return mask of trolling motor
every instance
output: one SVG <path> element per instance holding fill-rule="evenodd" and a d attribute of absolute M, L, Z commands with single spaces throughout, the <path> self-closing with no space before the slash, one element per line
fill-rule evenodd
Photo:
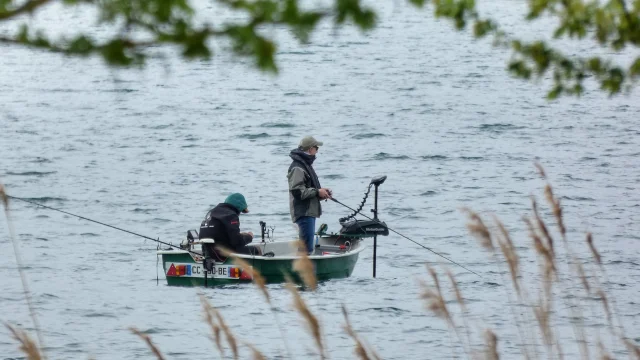
<path fill-rule="evenodd" d="M 339 233 L 342 235 L 356 237 L 373 237 L 374 241 L 373 254 L 373 277 L 376 278 L 376 264 L 377 242 L 377 235 L 388 236 L 389 230 L 386 224 L 378 220 L 378 187 L 386 181 L 387 176 L 383 175 L 372 179 L 365 194 L 363 199 L 358 208 L 354 210 L 351 214 L 346 217 L 339 219 L 339 221 L 342 227 Z M 355 216 L 362 210 L 370 192 L 372 186 L 375 187 L 374 198 L 375 196 L 374 207 L 371 211 L 374 215 L 372 219 L 365 220 L 355 219 Z"/>
<path fill-rule="evenodd" d="M 378 221 L 377 215 L 378 211 L 377 207 L 378 191 L 378 187 L 386 180 L 386 176 L 381 176 L 372 179 L 365 194 L 363 199 L 358 208 L 354 210 L 351 214 L 343 218 L 340 218 L 339 221 L 342 227 L 339 233 L 344 236 L 363 237 L 374 237 L 377 235 L 388 236 L 389 232 L 388 228 L 384 222 Z M 356 215 L 361 212 L 367 200 L 372 186 L 375 186 L 375 203 L 374 208 L 370 211 L 374 213 L 374 218 L 366 220 L 355 219 Z"/>

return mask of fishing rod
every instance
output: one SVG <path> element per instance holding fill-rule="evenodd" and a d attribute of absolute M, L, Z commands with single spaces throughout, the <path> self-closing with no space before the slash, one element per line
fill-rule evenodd
<path fill-rule="evenodd" d="M 356 210 L 343 203 L 332 197 L 329 199 L 349 209 L 355 213 L 358 213 L 368 219 L 386 227 L 387 229 L 400 236 L 431 252 L 440 257 L 443 258 L 451 263 L 456 265 L 482 278 L 482 276 L 475 272 L 456 262 L 437 252 L 426 246 L 421 244 L 398 232 L 382 223 L 377 219 L 373 219 L 364 214 L 360 210 Z"/>
<path fill-rule="evenodd" d="M 84 217 L 79 215 L 74 214 L 58 209 L 51 207 L 22 198 L 17 197 L 9 195 L 6 197 L 13 199 L 18 200 L 35 205 L 45 208 L 63 213 L 72 216 L 102 225 L 121 231 L 137 236 L 165 245 L 178 249 L 186 251 L 195 255 L 201 256 L 201 254 L 191 251 L 187 249 L 183 249 L 178 246 L 168 243 L 143 235 L 137 233 L 104 223 Z"/>

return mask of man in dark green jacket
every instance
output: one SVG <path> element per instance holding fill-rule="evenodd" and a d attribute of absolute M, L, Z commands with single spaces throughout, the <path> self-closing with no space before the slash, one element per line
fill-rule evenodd
<path fill-rule="evenodd" d="M 290 156 L 292 161 L 287 174 L 289 189 L 290 210 L 292 221 L 298 225 L 300 238 L 306 245 L 308 253 L 312 254 L 314 250 L 315 219 L 320 217 L 322 212 L 320 200 L 331 198 L 332 193 L 330 189 L 321 187 L 319 180 L 312 166 L 319 148 L 324 144 L 311 136 L 307 136 L 301 140 L 298 147 L 290 152 Z"/>
<path fill-rule="evenodd" d="M 239 193 L 233 193 L 226 198 L 224 203 L 219 204 L 208 212 L 201 224 L 199 238 L 212 238 L 215 242 L 215 247 L 221 246 L 235 253 L 255 255 L 260 255 L 259 248 L 247 245 L 253 241 L 253 232 L 240 232 L 240 224 L 239 215 L 242 213 L 248 213 L 248 207 L 245 199 L 243 195 Z"/>

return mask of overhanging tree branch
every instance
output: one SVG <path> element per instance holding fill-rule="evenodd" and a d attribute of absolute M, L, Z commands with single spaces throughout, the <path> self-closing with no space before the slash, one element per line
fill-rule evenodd
<path fill-rule="evenodd" d="M 51 1 L 52 0 L 32 0 L 13 10 L 5 12 L 0 12 L 0 21 L 7 20 L 15 17 L 25 13 L 29 13 Z"/>
<path fill-rule="evenodd" d="M 43 33 L 31 34 L 25 25 L 17 35 L 0 37 L 0 43 L 37 48 L 76 56 L 101 55 L 110 65 L 125 66 L 140 64 L 150 55 L 150 46 L 173 45 L 181 47 L 181 57 L 208 59 L 211 55 L 209 39 L 224 38 L 231 42 L 231 51 L 240 56 L 253 57 L 258 68 L 265 71 L 277 72 L 276 54 L 277 44 L 270 35 L 264 35 L 263 29 L 270 27 L 283 27 L 292 32 L 302 44 L 307 43 L 321 19 L 331 19 L 338 27 L 350 23 L 365 31 L 376 25 L 376 13 L 363 5 L 361 0 L 334 0 L 324 8 L 306 11 L 301 8 L 301 0 L 210 0 L 237 14 L 247 16 L 241 23 L 218 23 L 214 26 L 197 24 L 194 10 L 187 0 L 102 0 L 98 1 L 64 0 L 65 5 L 89 4 L 98 10 L 100 26 L 107 26 L 119 31 L 112 38 L 98 42 L 83 34 L 71 40 L 50 41 Z M 507 37 L 497 22 L 479 15 L 474 0 L 406 0 L 417 7 L 432 6 L 436 16 L 450 20 L 459 32 L 471 27 L 475 38 L 493 37 L 495 46 L 511 50 L 513 57 L 507 68 L 512 75 L 526 80 L 547 78 L 553 81 L 553 86 L 547 95 L 551 98 L 565 94 L 578 95 L 583 92 L 585 79 L 591 78 L 599 85 L 600 89 L 612 95 L 634 86 L 640 74 L 640 57 L 635 58 L 631 66 L 620 66 L 603 58 L 586 55 L 568 56 L 541 41 L 523 42 Z M 592 43 L 619 52 L 626 48 L 637 49 L 640 45 L 640 0 L 628 5 L 624 0 L 608 0 L 605 5 L 598 0 L 538 0 L 529 2 L 528 12 L 522 17 L 527 21 L 536 19 L 544 14 L 559 20 L 557 29 L 550 29 L 554 38 L 566 38 Z M 52 0 L 32 0 L 15 9 L 6 10 L 14 1 L 0 0 L 0 22 L 34 10 Z M 128 38 L 129 34 L 142 35 L 148 41 L 138 41 Z"/>

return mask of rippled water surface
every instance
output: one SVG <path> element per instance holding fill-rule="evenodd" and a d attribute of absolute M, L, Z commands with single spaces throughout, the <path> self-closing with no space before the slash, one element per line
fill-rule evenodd
<path fill-rule="evenodd" d="M 348 29 L 335 34 L 326 23 L 309 46 L 301 47 L 282 34 L 279 57 L 282 70 L 278 77 L 257 73 L 248 62 L 219 56 L 212 63 L 165 60 L 154 62 L 141 71 L 108 71 L 98 59 L 69 59 L 46 53 L 3 47 L 0 59 L 0 177 L 9 193 L 166 241 L 180 242 L 188 229 L 197 228 L 206 211 L 232 192 L 243 192 L 252 212 L 242 218 L 242 228 L 258 232 L 261 219 L 274 227 L 276 239 L 291 239 L 297 234 L 289 219 L 286 174 L 289 152 L 306 133 L 325 141 L 315 166 L 322 182 L 343 202 L 356 207 L 371 177 L 385 173 L 389 178 L 380 189 L 380 217 L 398 231 L 482 274 L 482 279 L 448 263 L 468 301 L 472 329 L 491 327 L 498 333 L 501 352 L 508 358 L 520 355 L 512 311 L 508 311 L 504 283 L 508 279 L 467 232 L 461 206 L 498 215 L 512 232 L 522 258 L 523 274 L 534 284 L 538 270 L 521 217 L 530 212 L 530 194 L 542 199 L 543 181 L 535 174 L 534 161 L 543 163 L 563 204 L 571 243 L 581 259 L 590 259 L 583 242 L 585 231 L 592 231 L 610 277 L 604 283 L 631 338 L 640 338 L 640 133 L 638 92 L 610 99 L 599 93 L 588 93 L 580 99 L 544 100 L 545 84 L 530 84 L 511 79 L 504 69 L 508 55 L 451 30 L 450 24 L 434 20 L 430 11 L 417 12 L 399 3 L 381 8 L 381 25 L 367 36 Z M 190 359 L 216 353 L 196 295 L 202 291 L 222 313 L 239 338 L 254 344 L 270 358 L 285 356 L 283 336 L 296 359 L 315 354 L 315 346 L 300 317 L 292 310 L 290 294 L 280 285 L 268 286 L 285 334 L 279 332 L 273 316 L 257 290 L 251 285 L 206 290 L 168 287 L 161 274 L 157 284 L 156 246 L 152 242 L 52 211 L 14 201 L 10 213 L 50 358 L 64 359 L 153 359 L 145 344 L 127 329 L 132 325 L 148 333 L 169 359 Z M 416 280 L 427 277 L 425 262 L 442 271 L 440 258 L 396 235 L 378 239 L 378 278 L 372 279 L 372 245 L 362 253 L 352 278 L 323 282 L 316 293 L 303 294 L 321 323 L 331 359 L 353 358 L 353 344 L 342 328 L 341 304 L 346 304 L 355 330 L 386 359 L 448 358 L 464 356 L 445 323 L 425 309 Z M 0 247 L 1 321 L 32 329 L 9 237 L 7 221 L 3 217 Z M 567 340 L 564 351 L 573 358 L 579 355 L 568 321 L 570 299 L 583 294 L 579 285 L 559 289 L 556 305 L 559 336 Z M 599 305 L 583 299 L 585 326 L 610 344 Z M 328 202 L 321 221 L 337 232 L 339 219 L 350 211 Z M 522 4 L 496 4 L 495 17 L 510 27 Z M 4 328 L 0 332 L 0 353 L 3 359 L 20 357 L 17 346 Z M 51 29 L 58 29 L 60 18 L 81 16 L 60 11 L 40 17 Z M 544 26 L 539 26 L 525 36 L 543 35 Z M 568 47 L 568 51 L 594 50 Z"/>

